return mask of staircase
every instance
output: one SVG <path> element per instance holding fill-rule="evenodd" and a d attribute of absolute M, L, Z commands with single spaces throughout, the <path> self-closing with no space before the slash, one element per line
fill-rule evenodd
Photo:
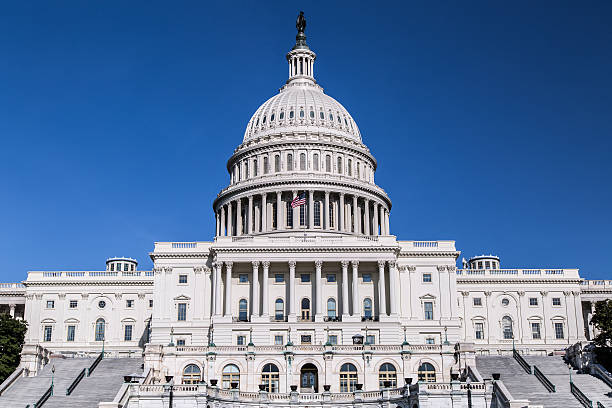
<path fill-rule="evenodd" d="M 514 399 L 528 399 L 531 405 L 541 405 L 547 408 L 583 408 L 582 404 L 571 393 L 569 381 L 569 371 L 561 357 L 533 356 L 524 355 L 524 359 L 531 365 L 535 365 L 556 387 L 556 392 L 549 393 L 536 377 L 535 375 L 527 373 L 512 356 L 476 356 L 476 367 L 484 378 L 492 378 L 492 373 L 500 373 L 503 382 Z M 612 407 L 612 399 L 605 394 L 611 392 L 610 388 L 599 379 L 588 374 L 578 374 L 573 370 L 572 377 L 574 384 L 592 401 L 595 408 L 597 400 L 606 407 Z"/>
<path fill-rule="evenodd" d="M 0 397 L 0 407 L 24 407 L 29 404 L 32 406 L 47 390 L 50 387 L 52 379 L 52 367 L 55 367 L 54 380 L 54 394 L 65 394 L 65 390 L 83 368 L 88 367 L 93 361 L 93 359 L 87 358 L 51 358 L 48 364 L 34 377 L 22 377 L 16 380 Z"/>

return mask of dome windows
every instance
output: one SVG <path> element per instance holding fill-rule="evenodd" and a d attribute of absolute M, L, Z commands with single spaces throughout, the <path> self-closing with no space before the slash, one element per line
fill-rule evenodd
<path fill-rule="evenodd" d="M 301 171 L 305 171 L 306 169 L 306 154 L 304 153 L 300 153 L 300 169 Z"/>
<path fill-rule="evenodd" d="M 341 119 L 338 113 L 337 114 L 337 119 L 338 123 L 341 123 Z"/>
<path fill-rule="evenodd" d="M 292 109 L 289 114 L 289 119 L 293 119 L 294 117 L 294 112 Z"/>
<path fill-rule="evenodd" d="M 266 117 L 264 114 L 262 124 L 265 124 L 266 122 Z"/>
<path fill-rule="evenodd" d="M 329 116 L 329 120 L 333 122 L 333 115 L 330 111 Z"/>
<path fill-rule="evenodd" d="M 324 120 L 324 112 L 322 111 L 320 111 L 320 119 L 323 120 Z"/>
<path fill-rule="evenodd" d="M 259 118 L 257 118 L 255 126 L 258 126 L 259 124 Z"/>
<path fill-rule="evenodd" d="M 290 152 L 288 155 L 287 153 L 287 171 L 293 171 L 293 156 Z"/>
<path fill-rule="evenodd" d="M 275 114 L 276 113 L 272 112 L 270 120 L 272 123 L 275 119 Z"/>
<path fill-rule="evenodd" d="M 319 155 L 318 153 L 314 153 L 313 156 L 313 168 L 315 171 L 319 171 Z"/>
<path fill-rule="evenodd" d="M 311 110 L 310 113 L 310 118 L 313 119 L 315 118 L 315 115 L 313 110 Z"/>
<path fill-rule="evenodd" d="M 282 120 L 284 119 L 284 111 L 281 111 L 279 115 L 279 119 Z"/>
<path fill-rule="evenodd" d="M 300 118 L 304 118 L 304 110 L 301 109 L 299 114 L 300 116 Z"/>

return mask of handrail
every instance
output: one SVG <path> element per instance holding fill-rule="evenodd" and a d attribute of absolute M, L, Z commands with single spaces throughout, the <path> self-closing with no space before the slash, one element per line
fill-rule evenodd
<path fill-rule="evenodd" d="M 42 407 L 45 402 L 52 396 L 54 387 L 52 384 L 41 397 L 34 405 L 34 408 L 38 408 Z"/>
<path fill-rule="evenodd" d="M 69 396 L 76 387 L 85 376 L 87 373 L 87 369 L 83 368 L 75 379 L 69 386 L 66 390 L 66 395 Z"/>
<path fill-rule="evenodd" d="M 570 382 L 570 386 L 571 392 L 582 405 L 586 408 L 593 408 L 593 402 L 585 396 L 579 388 L 572 382 Z"/>
<path fill-rule="evenodd" d="M 599 378 L 612 388 L 612 377 L 608 371 L 602 366 L 600 364 L 594 363 L 595 364 L 591 364 L 591 371 L 595 376 Z"/>
<path fill-rule="evenodd" d="M 513 356 L 514 358 L 528 374 L 532 374 L 532 367 L 525 360 L 516 349 L 513 349 Z"/>
<path fill-rule="evenodd" d="M 597 408 L 606 408 L 601 402 L 597 401 Z"/>
<path fill-rule="evenodd" d="M 91 376 L 91 375 L 97 366 L 103 358 L 104 352 L 101 352 L 88 369 L 87 374 L 88 377 Z"/>
<path fill-rule="evenodd" d="M 549 392 L 556 392 L 556 386 L 538 369 L 536 365 L 534 365 L 533 368 L 534 374 L 538 379 L 545 387 Z"/>

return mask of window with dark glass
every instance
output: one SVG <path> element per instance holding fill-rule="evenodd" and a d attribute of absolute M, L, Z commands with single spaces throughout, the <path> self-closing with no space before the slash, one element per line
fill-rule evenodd
<path fill-rule="evenodd" d="M 340 392 L 355 392 L 358 376 L 357 378 L 357 369 L 353 364 L 349 363 L 345 363 L 341 366 L 340 373 Z"/>
<path fill-rule="evenodd" d="M 277 299 L 275 302 L 275 320 L 279 320 L 280 321 L 284 320 L 284 301 L 281 299 Z"/>
<path fill-rule="evenodd" d="M 385 363 L 380 366 L 379 372 L 379 388 L 397 388 L 397 372 L 395 368 L 396 367 L 389 363 Z"/>
<path fill-rule="evenodd" d="M 105 320 L 101 318 L 100 318 L 96 320 L 95 331 L 95 341 L 103 341 L 105 338 Z"/>
<path fill-rule="evenodd" d="M 334 318 L 338 315 L 337 314 L 336 302 L 334 298 L 329 298 L 327 302 L 327 311 L 328 317 Z"/>
<path fill-rule="evenodd" d="M 424 314 L 425 320 L 432 320 L 434 319 L 433 314 L 433 303 L 431 302 L 424 302 Z"/>
<path fill-rule="evenodd" d="M 475 323 L 475 338 L 480 340 L 484 338 L 484 324 L 480 322 L 476 322 L 478 323 Z"/>
<path fill-rule="evenodd" d="M 67 326 L 67 339 L 65 339 L 69 342 L 71 342 L 75 340 L 75 332 L 76 326 L 74 325 L 71 325 Z"/>
<path fill-rule="evenodd" d="M 563 323 L 554 323 L 555 333 L 555 338 L 558 339 L 563 339 L 564 337 L 564 327 Z"/>
<path fill-rule="evenodd" d="M 271 363 L 268 363 L 263 367 L 261 377 L 261 384 L 263 384 L 264 391 L 271 393 L 275 393 L 279 391 L 279 378 L 280 380 L 279 370 L 277 366 Z"/>
<path fill-rule="evenodd" d="M 52 340 L 52 326 L 48 325 L 47 325 L 45 326 L 44 327 L 44 341 L 49 342 Z"/>
<path fill-rule="evenodd" d="M 125 325 L 124 330 L 124 341 L 130 341 L 132 340 L 132 336 L 133 326 L 131 325 Z"/>
<path fill-rule="evenodd" d="M 186 314 L 187 304 L 185 303 L 179 303 L 178 306 L 177 320 L 180 321 L 186 321 Z"/>
<path fill-rule="evenodd" d="M 239 321 L 245 322 L 248 321 L 248 307 L 247 300 L 242 298 L 239 302 Z"/>

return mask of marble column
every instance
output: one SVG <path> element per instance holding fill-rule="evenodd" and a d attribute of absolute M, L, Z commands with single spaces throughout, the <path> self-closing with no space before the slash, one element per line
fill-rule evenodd
<path fill-rule="evenodd" d="M 366 199 L 364 201 L 364 234 L 369 236 L 370 234 L 371 236 L 370 229 L 370 212 L 369 210 L 370 200 Z"/>
<path fill-rule="evenodd" d="M 15 314 L 16 304 L 9 304 L 9 311 L 10 317 L 14 319 L 15 318 Z"/>
<path fill-rule="evenodd" d="M 218 211 L 216 212 L 215 213 L 216 224 L 215 237 L 220 236 L 220 212 Z"/>
<path fill-rule="evenodd" d="M 353 194 L 352 207 L 352 221 L 353 225 L 352 232 L 356 234 L 360 233 L 359 232 L 358 213 L 357 196 Z"/>
<path fill-rule="evenodd" d="M 260 261 L 252 261 L 253 272 L 252 273 L 252 293 L 253 293 L 251 305 L 251 313 L 252 317 L 259 317 L 259 267 Z"/>
<path fill-rule="evenodd" d="M 231 200 L 228 204 L 228 210 L 227 214 L 228 220 L 228 231 L 227 235 L 229 236 L 233 236 L 234 232 L 233 227 L 233 219 L 232 208 L 233 206 Z"/>
<path fill-rule="evenodd" d="M 384 221 L 384 207 L 385 206 L 381 205 L 379 207 L 379 213 L 380 231 L 380 235 L 387 235 L 385 230 Z"/>
<path fill-rule="evenodd" d="M 397 309 L 398 305 L 397 298 L 397 292 L 399 284 L 398 273 L 396 265 L 396 261 L 389 261 L 388 266 L 389 264 L 389 276 L 390 284 L 389 288 L 390 308 L 390 314 L 393 316 L 397 316 Z"/>
<path fill-rule="evenodd" d="M 288 313 L 290 321 L 296 321 L 295 308 L 295 302 L 296 304 L 295 295 L 295 275 L 296 261 L 288 261 L 289 269 L 289 294 L 288 309 L 289 313 Z"/>
<path fill-rule="evenodd" d="M 253 223 L 254 215 L 253 201 L 253 197 L 251 194 L 248 198 L 248 208 L 247 212 L 248 212 L 247 216 L 245 217 L 246 225 L 246 232 L 247 234 L 251 234 L 253 233 L 254 221 Z"/>
<path fill-rule="evenodd" d="M 268 261 L 263 261 L 262 264 L 263 268 L 262 281 L 262 316 L 267 319 L 269 317 L 269 313 L 268 284 L 269 286 L 268 278 L 270 262 Z"/>
<path fill-rule="evenodd" d="M 276 205 L 277 209 L 276 214 L 276 229 L 279 230 L 284 230 L 282 222 L 282 215 L 283 211 L 282 204 L 282 192 L 277 192 L 276 195 Z"/>
<path fill-rule="evenodd" d="M 221 227 L 220 234 L 221 236 L 225 236 L 226 234 L 226 224 L 227 220 L 226 219 L 225 206 L 224 204 L 221 208 Z"/>
<path fill-rule="evenodd" d="M 231 280 L 232 272 L 233 262 L 225 262 L 226 268 L 225 294 L 225 316 L 232 316 L 231 303 L 232 299 L 231 294 L 232 284 Z M 220 286 L 220 281 L 219 284 Z"/>
<path fill-rule="evenodd" d="M 324 202 L 323 215 L 324 213 L 323 222 L 324 223 L 322 226 L 324 230 L 329 230 L 330 228 L 330 224 L 329 203 L 329 192 L 325 190 L 324 195 Z"/>
<path fill-rule="evenodd" d="M 315 321 L 319 321 L 323 313 L 322 290 L 321 285 L 322 287 L 321 277 L 322 267 L 323 261 L 319 260 L 315 260 L 315 265 Z"/>
<path fill-rule="evenodd" d="M 344 231 L 344 193 L 340 193 L 339 202 L 339 209 L 338 230 L 340 231 Z"/>
<path fill-rule="evenodd" d="M 314 191 L 309 189 L 308 194 L 309 192 L 308 205 L 308 222 L 307 224 L 311 230 L 314 228 Z"/>
<path fill-rule="evenodd" d="M 378 236 L 379 234 L 379 214 L 378 205 L 375 201 L 373 204 L 373 233 L 372 235 Z"/>
<path fill-rule="evenodd" d="M 385 210 L 385 225 L 386 235 L 390 235 L 390 231 L 389 216 L 389 210 Z"/>
<path fill-rule="evenodd" d="M 222 316 L 221 290 L 221 277 L 223 265 L 223 262 L 217 262 L 214 266 L 215 270 L 214 283 L 214 316 Z"/>
<path fill-rule="evenodd" d="M 378 292 L 379 290 L 379 316 L 386 316 L 386 301 L 385 278 L 385 263 L 387 262 L 380 260 L 382 261 L 378 261 L 379 271 Z"/>
<path fill-rule="evenodd" d="M 240 197 L 237 201 L 236 216 L 236 234 L 237 236 L 241 236 L 243 232 L 242 228 L 243 226 L 242 204 L 242 200 Z"/>
<path fill-rule="evenodd" d="M 342 317 L 349 317 L 349 296 L 348 273 L 348 267 L 349 261 L 341 261 L 342 271 Z"/>
<path fill-rule="evenodd" d="M 268 230 L 268 218 L 267 193 L 263 193 L 262 195 L 261 216 L 261 232 L 267 232 Z"/>
<path fill-rule="evenodd" d="M 351 262 L 352 266 L 352 294 L 353 312 L 352 316 L 361 317 L 361 307 L 359 292 L 359 286 L 358 269 L 359 261 L 355 260 Z"/>
<path fill-rule="evenodd" d="M 299 213 L 300 207 L 296 207 L 292 209 L 292 217 L 293 227 L 292 227 L 294 230 L 299 229 Z M 299 191 L 295 190 L 291 193 L 293 194 L 292 199 L 292 200 L 296 198 Z"/>

